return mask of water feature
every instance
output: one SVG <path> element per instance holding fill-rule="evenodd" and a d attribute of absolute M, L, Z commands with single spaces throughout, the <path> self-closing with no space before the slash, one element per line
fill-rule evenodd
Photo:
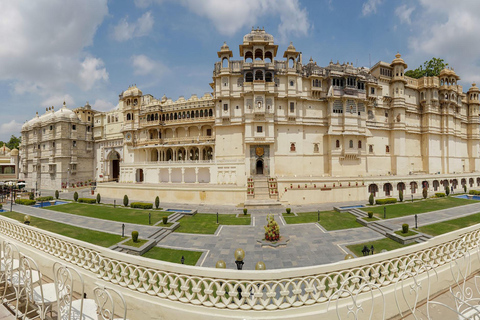
<path fill-rule="evenodd" d="M 464 195 L 455 196 L 455 198 L 466 199 L 475 200 L 480 201 L 480 196 L 476 195 L 468 195 L 464 194 Z"/>
<path fill-rule="evenodd" d="M 38 203 L 34 205 L 32 206 L 38 208 L 39 208 L 51 206 L 52 204 L 48 201 L 46 201 L 42 203 Z M 58 200 L 52 205 L 57 205 L 66 204 L 69 202 L 62 201 L 58 201 Z"/>

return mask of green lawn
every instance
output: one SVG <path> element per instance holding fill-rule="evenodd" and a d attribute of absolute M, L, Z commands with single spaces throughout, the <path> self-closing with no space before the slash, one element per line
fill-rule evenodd
<path fill-rule="evenodd" d="M 402 230 L 396 231 L 395 230 L 395 234 L 400 235 L 398 236 L 406 237 L 410 236 L 415 235 L 418 233 L 409 229 L 407 233 L 403 233 L 403 231 Z"/>
<path fill-rule="evenodd" d="M 31 226 L 34 226 L 38 228 L 83 241 L 105 247 L 109 247 L 123 240 L 122 236 L 102 232 L 90 230 L 56 222 L 35 217 L 31 217 Z M 1 215 L 17 220 L 23 223 L 24 221 L 24 214 L 13 212 L 2 212 Z"/>
<path fill-rule="evenodd" d="M 124 245 L 134 247 L 140 248 L 138 247 L 140 247 L 149 241 L 147 240 L 138 239 L 137 242 L 133 242 L 132 238 L 131 240 L 130 238 L 129 240 L 121 244 Z"/>
<path fill-rule="evenodd" d="M 386 219 L 394 218 L 411 215 L 433 211 L 465 205 L 475 203 L 475 200 L 463 199 L 451 197 L 446 197 L 444 198 L 433 198 L 422 201 L 410 202 L 404 202 L 391 205 L 364 208 L 360 209 L 366 212 L 371 211 L 378 217 L 383 218 L 384 213 L 384 207 L 386 207 Z"/>
<path fill-rule="evenodd" d="M 430 235 L 435 236 L 446 233 L 473 225 L 480 223 L 480 213 L 476 213 L 471 215 L 455 219 L 423 226 L 418 229 L 419 231 Z"/>
<path fill-rule="evenodd" d="M 327 230 L 335 230 L 353 228 L 362 227 L 362 225 L 356 222 L 356 217 L 347 212 L 323 211 L 320 214 L 320 225 Z M 297 213 L 298 217 L 291 214 L 284 213 L 282 214 L 287 224 L 311 223 L 318 221 L 318 212 L 307 212 L 305 213 Z"/>
<path fill-rule="evenodd" d="M 144 254 L 143 257 L 160 260 L 176 263 L 181 263 L 181 258 L 183 255 L 185 259 L 184 264 L 194 266 L 202 254 L 202 252 L 170 249 L 166 248 L 154 247 Z"/>
<path fill-rule="evenodd" d="M 47 208 L 49 210 L 96 218 L 115 221 L 135 224 L 148 225 L 149 219 L 149 213 L 151 213 L 151 223 L 152 225 L 159 221 L 161 221 L 163 216 L 167 216 L 171 214 L 170 212 L 166 212 L 154 210 L 133 209 L 120 207 L 118 208 L 114 208 L 109 206 L 74 203 L 70 203 L 68 204 L 52 206 Z"/>
<path fill-rule="evenodd" d="M 374 253 L 379 253 L 382 251 L 381 250 L 385 249 L 389 251 L 401 248 L 406 246 L 399 243 L 389 238 L 384 238 L 379 240 L 367 242 L 366 243 L 356 244 L 347 246 L 348 249 L 353 252 L 356 256 L 360 257 L 364 254 L 361 252 L 365 244 L 369 250 L 373 244 L 374 248 Z"/>
<path fill-rule="evenodd" d="M 180 227 L 175 230 L 175 232 L 185 233 L 208 234 L 214 234 L 218 227 L 216 223 L 217 215 L 215 214 L 198 213 L 192 216 L 186 215 L 178 221 L 180 223 Z M 251 218 L 246 218 L 242 217 L 237 218 L 235 214 L 219 214 L 219 224 L 226 225 L 250 225 Z"/>

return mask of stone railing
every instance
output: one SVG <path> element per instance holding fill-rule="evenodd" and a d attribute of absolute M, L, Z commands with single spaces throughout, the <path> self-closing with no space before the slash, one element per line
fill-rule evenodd
<path fill-rule="evenodd" d="M 480 224 L 434 238 L 424 243 L 385 253 L 325 265 L 299 268 L 259 271 L 220 270 L 211 268 L 193 267 L 130 256 L 24 225 L 2 217 L 0 221 L 0 235 L 17 241 L 30 248 L 34 248 L 55 259 L 71 263 L 92 273 L 104 281 L 127 288 L 140 295 L 140 299 L 151 299 L 147 296 L 160 298 L 156 303 L 168 300 L 188 305 L 185 310 L 191 313 L 218 313 L 222 310 L 259 311 L 260 315 L 276 310 L 284 313 L 286 319 L 290 308 L 296 315 L 316 313 L 320 315 L 328 312 L 331 300 L 343 296 L 338 293 L 340 285 L 357 278 L 365 279 L 377 289 L 391 292 L 385 301 L 392 301 L 393 297 L 392 289 L 399 279 L 405 280 L 405 274 L 416 273 L 414 261 L 422 261 L 431 269 L 435 269 L 443 278 L 431 292 L 434 293 L 449 286 L 451 282 L 445 274 L 446 267 L 460 248 L 471 251 L 476 250 L 480 239 Z M 355 294 L 363 294 L 359 286 L 358 282 L 352 282 L 351 286 Z M 387 318 L 396 315 L 398 311 L 387 311 Z M 204 309 L 193 310 L 193 306 L 202 306 Z M 298 308 L 309 305 L 307 309 Z"/>

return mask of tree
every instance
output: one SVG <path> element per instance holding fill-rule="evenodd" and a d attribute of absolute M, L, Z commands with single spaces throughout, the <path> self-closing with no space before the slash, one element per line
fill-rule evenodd
<path fill-rule="evenodd" d="M 424 199 L 426 199 L 428 195 L 428 191 L 427 188 L 423 188 L 422 194 Z"/>
<path fill-rule="evenodd" d="M 11 150 L 15 148 L 18 149 L 19 147 L 20 141 L 21 143 L 21 138 L 18 138 L 13 135 L 12 135 L 9 141 L 7 142 L 0 141 L 0 147 L 4 147 L 3 146 L 5 143 L 6 147 L 10 149 Z"/>
<path fill-rule="evenodd" d="M 374 195 L 372 192 L 369 197 L 369 204 L 372 205 L 374 204 Z"/>
<path fill-rule="evenodd" d="M 430 60 L 424 62 L 423 66 L 420 65 L 417 69 L 411 70 L 409 70 L 405 72 L 405 76 L 407 76 L 418 79 L 419 78 L 426 76 L 428 77 L 433 76 L 438 76 L 443 69 L 447 66 L 448 66 L 448 63 L 445 63 L 443 59 L 434 57 Z"/>
<path fill-rule="evenodd" d="M 100 193 L 98 193 L 96 199 L 96 201 L 99 205 L 101 201 L 101 198 Z"/>
<path fill-rule="evenodd" d="M 126 195 L 124 195 L 123 203 L 125 207 L 127 207 L 129 202 L 128 196 Z"/>
<path fill-rule="evenodd" d="M 76 203 L 78 199 L 78 193 L 76 192 L 74 192 L 73 198 Z"/>
<path fill-rule="evenodd" d="M 449 196 L 450 192 L 450 190 L 448 186 L 449 185 L 445 186 L 445 192 L 446 196 Z"/>
<path fill-rule="evenodd" d="M 55 198 L 58 199 L 59 197 L 59 192 L 57 189 L 55 192 Z"/>
<path fill-rule="evenodd" d="M 403 190 L 400 190 L 399 193 L 399 201 L 402 202 L 403 202 L 404 197 L 403 194 Z"/>
<path fill-rule="evenodd" d="M 160 204 L 160 200 L 158 195 L 155 199 L 155 205 L 156 209 L 158 209 Z"/>

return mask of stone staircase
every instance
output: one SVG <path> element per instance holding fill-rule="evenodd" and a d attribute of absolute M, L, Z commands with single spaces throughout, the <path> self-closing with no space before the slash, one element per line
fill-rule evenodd
<path fill-rule="evenodd" d="M 253 195 L 247 193 L 247 199 L 245 202 L 245 207 L 256 208 L 254 207 L 259 207 L 282 206 L 278 199 L 278 190 L 276 194 L 271 194 L 272 190 L 276 190 L 276 180 L 275 183 L 275 188 L 272 188 L 273 182 L 270 182 L 268 177 L 264 176 L 254 176 L 249 178 L 249 185 L 253 184 L 253 188 L 251 187 L 248 189 L 253 189 Z"/>
<path fill-rule="evenodd" d="M 417 237 L 416 242 L 419 243 L 424 242 L 432 238 L 433 238 L 433 236 L 425 234 L 423 234 L 418 238 Z"/>
<path fill-rule="evenodd" d="M 377 222 L 372 222 L 367 225 L 367 227 L 385 236 L 388 232 L 392 232 L 399 228 L 395 227 L 397 226 L 394 226 L 387 224 L 384 222 L 383 223 Z"/>
<path fill-rule="evenodd" d="M 357 208 L 353 208 L 348 211 L 348 212 L 353 215 L 357 218 L 363 218 L 368 217 L 368 216 L 367 212 L 364 211 Z"/>

